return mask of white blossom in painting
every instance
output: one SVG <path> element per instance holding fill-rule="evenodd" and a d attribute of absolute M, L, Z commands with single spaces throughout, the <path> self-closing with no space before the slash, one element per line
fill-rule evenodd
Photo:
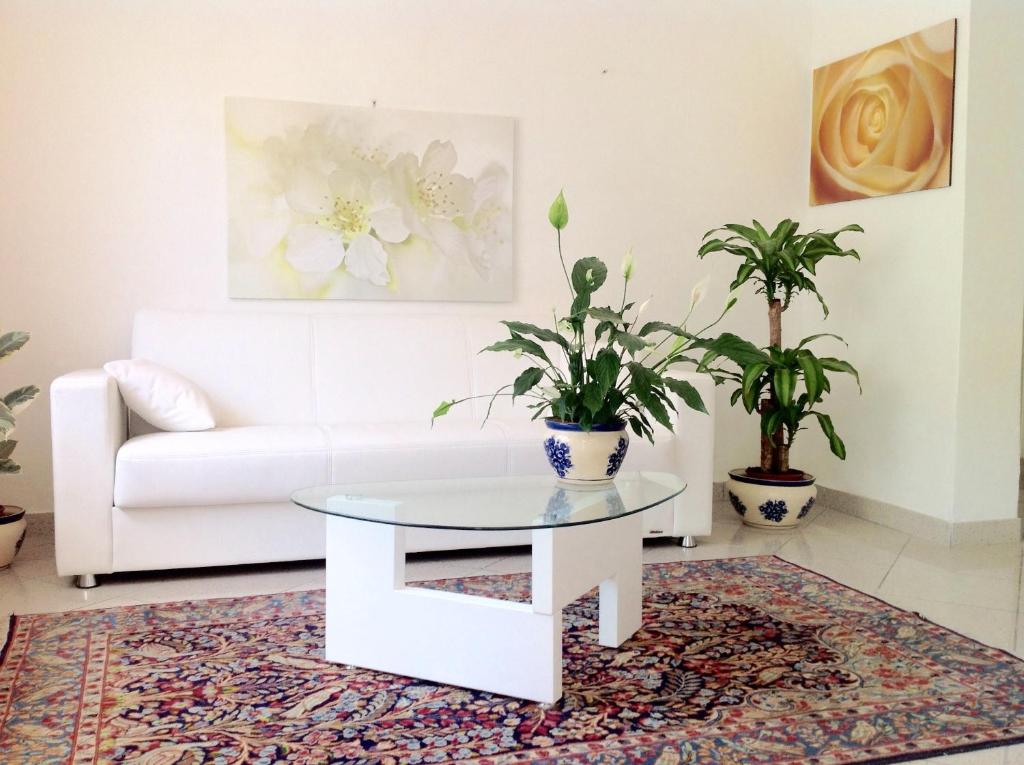
<path fill-rule="evenodd" d="M 234 297 L 447 300 L 511 300 L 513 292 L 512 205 L 512 121 L 505 118 L 375 110 L 247 99 L 228 99 L 226 107 L 230 293 Z"/>

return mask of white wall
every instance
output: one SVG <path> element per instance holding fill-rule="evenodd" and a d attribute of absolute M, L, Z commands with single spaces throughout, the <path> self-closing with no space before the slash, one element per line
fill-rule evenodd
<path fill-rule="evenodd" d="M 36 382 L 45 388 L 57 374 L 127 354 L 131 316 L 138 307 L 374 313 L 485 312 L 501 318 L 563 302 L 561 278 L 545 213 L 550 199 L 564 185 L 573 216 L 566 242 L 571 256 L 601 255 L 614 264 L 634 244 L 638 262 L 637 295 L 658 291 L 649 314 L 668 317 L 687 301 L 692 283 L 711 268 L 727 282 L 728 264 L 698 264 L 693 254 L 703 231 L 718 223 L 752 217 L 783 218 L 806 189 L 803 105 L 810 74 L 797 55 L 806 37 L 802 2 L 737 0 L 630 4 L 536 0 L 272 2 L 173 2 L 0 0 L 0 173 L 6 194 L 0 209 L 0 245 L 4 282 L 0 324 L 33 331 L 33 342 L 3 368 L 3 385 Z M 234 303 L 226 298 L 222 101 L 226 95 L 449 111 L 517 117 L 518 299 L 514 305 Z M 2 498 L 40 512 L 50 509 L 48 408 L 45 398 L 24 414 L 19 432 L 22 475 L 2 480 Z M 756 459 L 755 424 L 723 402 L 718 454 L 721 470 Z M 760 307 L 750 303 L 729 324 L 739 330 L 763 325 Z M 725 297 L 721 284 L 709 303 Z"/>
<path fill-rule="evenodd" d="M 862 371 L 865 393 L 859 398 L 854 387 L 846 384 L 829 400 L 850 455 L 845 463 L 826 458 L 814 437 L 806 438 L 797 452 L 826 485 L 954 522 L 1010 518 L 1017 514 L 1017 461 L 1019 456 L 1021 332 L 1024 297 L 1024 261 L 1012 226 L 1023 206 L 1024 159 L 1015 147 L 1024 124 L 1019 103 L 1008 97 L 1024 68 L 1019 30 L 1024 26 L 1024 6 L 1014 0 L 940 0 L 894 3 L 887 0 L 863 0 L 855 4 L 831 0 L 811 3 L 813 30 L 807 64 L 812 68 L 954 17 L 959 20 L 951 187 L 811 208 L 803 201 L 802 218 L 813 227 L 832 228 L 852 221 L 863 225 L 867 234 L 849 238 L 863 254 L 863 263 L 834 263 L 817 282 L 834 310 L 827 328 L 845 336 L 851 345 L 846 355 Z M 803 335 L 818 330 L 820 316 L 813 305 L 804 304 L 795 327 Z M 811 101 L 808 80 L 804 103 Z"/>
<path fill-rule="evenodd" d="M 1021 365 L 1022 321 L 1024 317 L 1024 261 L 1018 227 L 1024 204 L 1024 155 L 1019 144 L 1024 124 L 1024 105 L 1021 101 L 1020 75 L 1024 70 L 1024 6 L 1017 0 L 974 0 L 971 17 L 971 66 L 970 71 L 963 278 L 960 312 L 961 336 L 957 406 L 957 452 L 954 516 L 957 521 L 1015 517 L 1018 512 L 1020 457 Z M 1007 88 L 1007 74 L 1016 73 L 1018 86 Z"/>
<path fill-rule="evenodd" d="M 970 0 L 892 3 L 887 0 L 866 0 L 857 3 L 811 2 L 812 36 L 806 63 L 809 70 L 954 17 L 959 20 L 952 159 L 953 181 L 949 188 L 811 207 L 804 193 L 800 218 L 810 228 L 828 229 L 855 222 L 865 227 L 865 235 L 852 234 L 845 241 L 862 252 L 862 262 L 840 261 L 826 264 L 816 282 L 833 310 L 826 327 L 820 329 L 820 312 L 812 299 L 801 304 L 801 314 L 790 324 L 799 337 L 821 330 L 842 334 L 851 347 L 836 349 L 860 369 L 865 393 L 860 397 L 854 384 L 842 381 L 826 404 L 849 451 L 845 463 L 830 457 L 819 434 L 804 433 L 795 453 L 827 486 L 951 520 L 955 448 L 955 407 L 959 334 L 960 273 L 962 268 L 965 188 L 964 173 L 968 87 Z M 806 115 L 803 159 L 809 156 L 810 74 L 808 70 L 802 101 Z"/>

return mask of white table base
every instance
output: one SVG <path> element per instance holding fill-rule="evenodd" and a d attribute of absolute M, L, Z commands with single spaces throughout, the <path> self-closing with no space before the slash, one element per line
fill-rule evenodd
<path fill-rule="evenodd" d="M 405 586 L 405 528 L 329 515 L 327 522 L 326 658 L 331 661 L 551 704 L 562 696 L 562 608 L 599 584 L 599 644 L 617 648 L 640 628 L 642 608 L 642 513 L 580 526 L 532 530 L 532 603 L 521 603 Z"/>

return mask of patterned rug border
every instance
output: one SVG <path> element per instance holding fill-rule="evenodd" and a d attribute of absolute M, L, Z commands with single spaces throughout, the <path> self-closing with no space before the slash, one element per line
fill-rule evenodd
<path fill-rule="evenodd" d="M 999 653 L 1018 664 L 1024 665 L 1024 659 L 1005 649 L 990 645 L 937 622 L 924 616 L 919 612 L 899 607 L 881 598 L 853 587 L 821 573 L 787 560 L 776 554 L 761 556 L 736 556 L 732 559 L 747 557 L 754 558 L 774 558 L 786 564 L 868 597 L 876 602 L 905 614 L 908 614 L 974 644 Z M 901 755 L 884 756 L 873 759 L 860 761 L 857 765 L 889 765 L 960 754 L 1000 747 L 1009 747 L 1024 743 L 1024 735 L 998 742 L 983 742 Z"/>
<path fill-rule="evenodd" d="M 867 598 L 885 608 L 910 616 L 983 649 L 995 652 L 1015 664 L 1024 666 L 1024 659 L 1005 649 L 990 645 L 930 619 L 919 612 L 897 606 L 879 597 L 846 584 L 826 575 L 787 560 L 776 554 L 764 554 L 704 559 L 644 563 L 644 568 L 664 568 L 686 563 L 707 563 L 750 560 L 770 560 L 818 578 Z M 8 630 L 0 650 L 0 670 L 4 669 L 15 641 L 16 631 L 22 620 L 38 617 L 64 617 L 80 614 L 98 615 L 107 612 L 133 613 L 159 607 L 169 608 L 197 604 L 209 607 L 252 598 L 270 598 L 281 595 L 323 592 L 324 588 L 307 589 L 224 597 L 166 601 L 131 605 L 76 609 L 67 611 L 13 614 L 8 616 Z M 894 755 L 884 755 L 856 761 L 856 765 L 888 765 L 1024 744 L 1024 734 L 999 741 L 988 741 Z M 495 578 L 515 574 L 485 573 L 419 580 L 414 583 Z M 464 762 L 475 762 L 475 758 Z"/>

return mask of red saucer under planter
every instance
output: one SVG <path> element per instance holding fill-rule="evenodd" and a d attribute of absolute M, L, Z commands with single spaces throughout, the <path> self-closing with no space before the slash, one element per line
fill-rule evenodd
<path fill-rule="evenodd" d="M 792 469 L 780 472 L 776 472 L 766 471 L 759 467 L 748 467 L 744 472 L 748 477 L 761 480 L 776 481 L 804 481 L 813 480 L 813 476 L 807 474 L 800 470 Z"/>

